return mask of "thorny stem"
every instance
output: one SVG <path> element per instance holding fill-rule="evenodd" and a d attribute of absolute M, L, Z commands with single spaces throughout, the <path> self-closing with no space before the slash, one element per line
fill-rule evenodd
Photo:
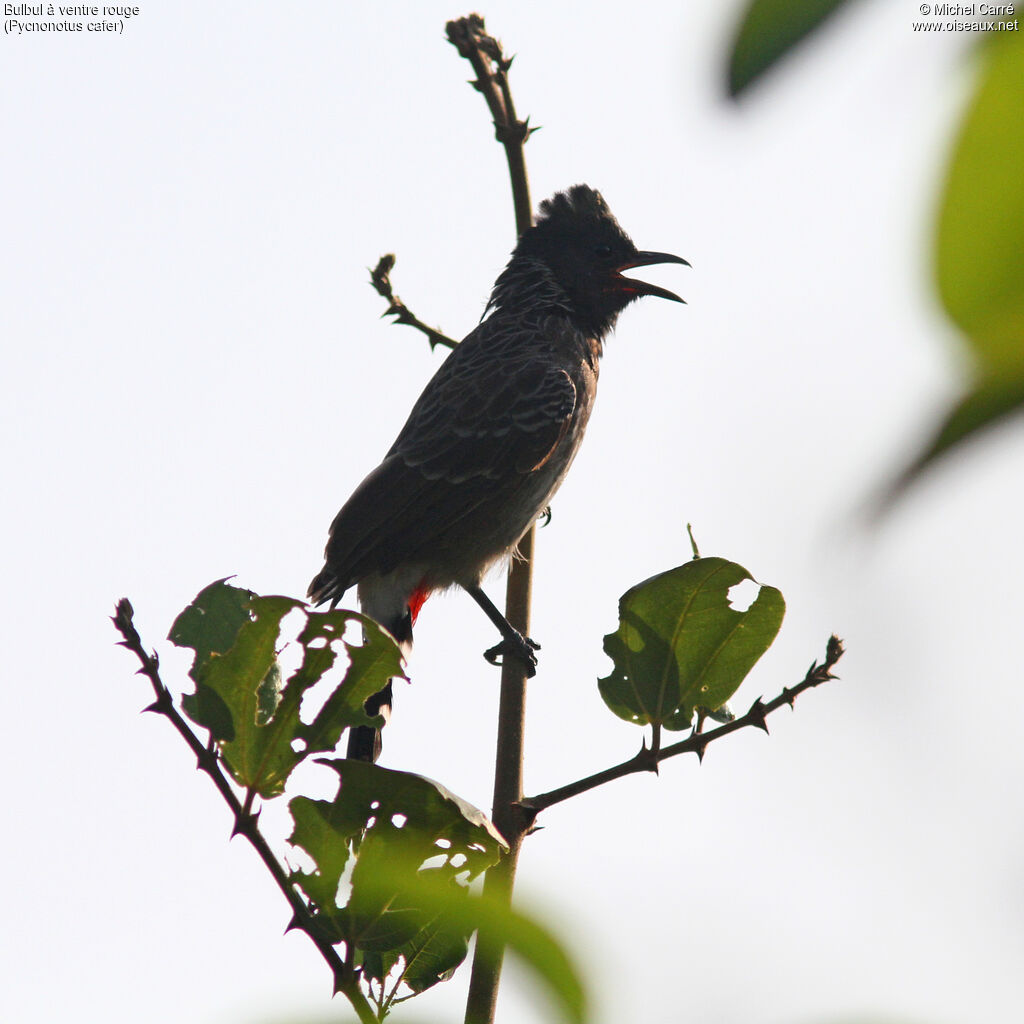
<path fill-rule="evenodd" d="M 389 275 L 396 262 L 395 254 L 388 254 L 381 257 L 374 269 L 370 271 L 373 288 L 390 304 L 382 316 L 394 315 L 397 323 L 412 327 L 425 334 L 432 350 L 439 345 L 453 350 L 458 343 L 438 330 L 430 327 L 413 314 L 401 299 L 394 294 Z"/>
<path fill-rule="evenodd" d="M 289 929 L 298 929 L 307 934 L 331 969 L 334 981 L 334 992 L 344 994 L 355 1010 L 362 1024 L 372 1024 L 377 1018 L 358 985 L 358 976 L 349 963 L 343 961 L 334 947 L 322 933 L 308 907 L 292 885 L 285 871 L 257 827 L 259 814 L 251 811 L 252 797 L 251 790 L 243 805 L 220 767 L 216 751 L 206 746 L 192 730 L 175 707 L 171 694 L 160 678 L 158 655 L 147 653 L 133 622 L 133 609 L 127 598 L 118 601 L 112 621 L 123 638 L 119 645 L 134 653 L 141 663 L 138 673 L 149 677 L 156 699 L 145 710 L 158 713 L 167 718 L 189 746 L 197 760 L 197 767 L 209 776 L 232 812 L 234 819 L 233 835 L 243 835 L 254 848 L 288 902 L 292 913 Z"/>
<path fill-rule="evenodd" d="M 505 148 L 512 190 L 517 238 L 532 224 L 532 212 L 523 146 L 536 128 L 530 128 L 527 120 L 522 122 L 517 117 L 507 74 L 514 58 L 505 58 L 499 41 L 486 33 L 484 19 L 475 13 L 450 22 L 446 26 L 447 39 L 455 46 L 461 56 L 469 61 L 477 77 L 471 84 L 483 95 L 493 118 L 496 138 Z"/>
<path fill-rule="evenodd" d="M 485 874 L 484 895 L 510 906 L 519 852 L 533 818 L 521 812 L 526 690 L 526 671 L 516 658 L 505 657 L 502 664 L 492 814 L 493 822 L 509 844 L 508 854 Z M 504 57 L 500 43 L 486 33 L 484 19 L 474 14 L 447 23 L 446 34 L 461 56 L 470 62 L 476 77 L 471 84 L 483 95 L 493 119 L 496 137 L 504 147 L 510 175 L 517 238 L 532 225 L 532 210 L 523 147 L 533 130 L 517 117 L 507 75 L 513 59 Z M 474 957 L 465 1017 L 466 1024 L 493 1024 L 504 949 L 501 943 L 481 928 Z M 506 591 L 506 620 L 524 636 L 529 635 L 535 527 L 531 528 L 519 543 L 517 557 L 511 562 Z"/>
<path fill-rule="evenodd" d="M 784 704 L 792 705 L 799 694 L 834 677 L 830 671 L 842 654 L 842 644 L 835 635 L 829 641 L 825 663 L 812 665 L 804 679 L 765 705 L 759 698 L 745 715 L 708 733 L 702 733 L 703 717 L 688 739 L 663 747 L 660 727 L 653 728 L 652 743 L 626 762 L 550 792 L 524 799 L 522 789 L 526 686 L 526 672 L 516 659 L 506 656 L 502 666 L 492 819 L 510 846 L 507 855 L 485 874 L 484 894 L 510 905 L 521 844 L 541 810 L 619 778 L 639 771 L 657 771 L 661 760 L 691 751 L 701 758 L 708 744 L 751 724 L 767 731 L 765 718 Z M 517 118 L 507 74 L 513 59 L 504 57 L 499 41 L 486 34 L 484 20 L 475 14 L 447 23 L 448 39 L 473 67 L 476 77 L 470 84 L 482 94 L 493 117 L 496 138 L 505 148 L 512 188 L 517 237 L 533 224 L 523 145 L 535 129 Z M 478 933 L 464 1024 L 493 1024 L 503 957 L 503 945 L 482 930 Z M 529 634 L 535 528 L 531 528 L 520 542 L 508 575 L 505 618 L 524 635 Z M 438 344 L 454 349 L 456 342 L 420 321 L 393 292 L 389 276 L 396 260 L 392 254 L 382 257 L 371 274 L 372 285 L 390 305 L 385 314 L 426 334 L 432 349 Z"/>
<path fill-rule="evenodd" d="M 708 732 L 701 732 L 697 729 L 685 740 L 666 746 L 643 747 L 633 758 L 588 777 L 539 795 L 525 798 L 519 803 L 522 809 L 532 820 L 543 810 L 568 799 L 630 774 L 647 771 L 657 771 L 659 764 L 666 759 L 685 753 L 695 753 L 701 761 L 708 745 L 738 730 L 753 726 L 768 732 L 766 717 L 785 705 L 794 706 L 795 698 L 807 690 L 837 678 L 831 671 L 843 653 L 842 641 L 834 635 L 828 641 L 825 661 L 820 665 L 813 662 L 803 680 L 792 687 L 784 688 L 779 695 L 765 704 L 759 697 L 745 714 Z"/>

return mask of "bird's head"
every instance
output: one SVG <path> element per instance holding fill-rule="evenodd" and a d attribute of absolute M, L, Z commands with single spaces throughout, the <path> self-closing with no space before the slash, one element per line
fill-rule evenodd
<path fill-rule="evenodd" d="M 679 256 L 659 252 L 640 251 L 620 226 L 599 192 L 582 183 L 543 202 L 535 225 L 523 234 L 513 254 L 512 268 L 518 257 L 538 261 L 546 266 L 568 298 L 574 315 L 589 333 L 601 338 L 613 326 L 619 312 L 636 299 L 646 294 L 681 302 L 685 301 L 672 292 L 653 284 L 622 276 L 622 272 L 648 265 L 663 263 L 690 264 Z"/>

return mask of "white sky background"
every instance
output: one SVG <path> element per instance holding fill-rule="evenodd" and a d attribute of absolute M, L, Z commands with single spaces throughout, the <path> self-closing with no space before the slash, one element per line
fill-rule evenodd
<path fill-rule="evenodd" d="M 581 180 L 599 187 L 639 247 L 679 252 L 694 264 L 641 272 L 685 295 L 686 308 L 650 299 L 627 310 L 607 348 L 600 398 L 586 444 L 539 540 L 533 634 L 544 646 L 531 693 L 526 788 L 540 792 L 630 756 L 641 733 L 604 710 L 594 680 L 609 668 L 600 646 L 627 586 L 689 557 L 684 523 L 692 521 L 703 553 L 730 556 L 785 593 L 789 610 L 780 638 L 739 693 L 737 707 L 798 680 L 834 630 L 848 642 L 841 678 L 771 719 L 772 738 L 750 730 L 648 777 L 625 780 L 545 813 L 521 860 L 521 896 L 559 930 L 582 961 L 600 1021 L 802 1024 L 872 1014 L 914 1023 L 1012 1019 L 1024 995 L 1024 914 L 1019 593 L 1022 437 L 1006 429 L 924 481 L 876 532 L 856 525 L 859 506 L 913 451 L 956 386 L 961 354 L 931 295 L 927 251 L 939 169 L 971 76 L 963 37 L 913 33 L 917 2 L 859 4 L 738 110 L 721 100 L 722 62 L 737 3 L 530 4 L 491 1 L 482 13 L 517 58 L 512 83 L 520 112 L 544 127 L 527 146 L 534 201 Z M 382 252 L 397 252 L 396 290 L 422 318 L 460 337 L 474 325 L 514 240 L 505 164 L 465 65 L 443 38 L 444 20 L 469 11 L 433 2 L 378 5 L 144 2 L 122 37 L 2 38 L 2 101 L 3 556 L 5 645 L 3 909 L 0 1015 L 4 1020 L 235 1024 L 346 1019 L 323 964 L 304 936 L 282 936 L 287 908 L 246 843 L 229 843 L 227 810 L 166 722 L 137 714 L 150 695 L 107 620 L 117 597 L 130 595 L 144 640 L 160 649 L 167 681 L 181 685 L 188 662 L 163 639 L 175 615 L 208 581 L 231 574 L 258 592 L 304 593 L 336 509 L 387 448 L 439 359 L 414 332 L 388 325 L 365 272 Z M 410 687 L 400 687 L 383 763 L 437 777 L 474 804 L 488 806 L 498 677 L 480 658 L 493 630 L 465 595 L 430 601 L 420 619 Z M 466 973 L 407 1007 L 406 1020 L 461 1020 Z M 529 992 L 513 967 L 501 999 L 502 1024 L 535 1019 Z M 268 809 L 266 820 L 283 836 L 288 821 Z"/>

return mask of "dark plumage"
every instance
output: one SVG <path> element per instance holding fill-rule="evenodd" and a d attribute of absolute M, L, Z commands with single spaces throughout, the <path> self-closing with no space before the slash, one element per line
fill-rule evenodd
<path fill-rule="evenodd" d="M 315 603 L 336 602 L 357 583 L 362 610 L 388 628 L 409 652 L 416 613 L 429 593 L 458 584 L 473 596 L 502 632 L 503 642 L 487 654 L 522 657 L 533 675 L 536 645 L 512 630 L 479 588 L 488 568 L 506 558 L 557 490 L 579 448 L 595 396 L 602 342 L 626 304 L 645 294 L 683 301 L 663 288 L 620 276 L 620 271 L 654 263 L 687 261 L 672 255 L 638 251 L 595 190 L 581 184 L 542 203 L 536 225 L 524 233 L 494 288 L 483 320 L 446 359 L 422 393 L 383 462 L 358 487 L 332 523 L 323 568 L 310 585 L 309 594 Z M 350 738 L 349 755 L 376 759 L 380 736 L 358 728 Z M 384 692 L 367 705 L 368 713 L 386 712 L 391 692 Z"/>

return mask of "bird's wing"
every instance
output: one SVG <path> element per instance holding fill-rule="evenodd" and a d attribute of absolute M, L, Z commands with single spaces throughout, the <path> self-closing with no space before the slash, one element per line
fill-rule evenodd
<path fill-rule="evenodd" d="M 429 559 L 433 544 L 491 501 L 500 501 L 502 494 L 515 491 L 518 481 L 543 466 L 566 434 L 578 399 L 573 381 L 547 348 L 522 337 L 522 323 L 508 327 L 490 320 L 478 327 L 448 358 L 428 384 L 383 463 L 364 480 L 334 520 L 327 547 L 325 568 L 309 588 L 317 601 L 338 596 L 370 572 L 388 572 L 404 562 Z"/>
<path fill-rule="evenodd" d="M 480 476 L 495 480 L 530 472 L 544 463 L 563 437 L 575 409 L 577 396 L 573 381 L 549 348 L 528 343 L 521 324 L 504 325 L 499 322 L 490 331 L 476 330 L 452 354 L 421 395 L 388 455 L 395 455 L 430 479 L 442 479 L 454 484 Z"/>

